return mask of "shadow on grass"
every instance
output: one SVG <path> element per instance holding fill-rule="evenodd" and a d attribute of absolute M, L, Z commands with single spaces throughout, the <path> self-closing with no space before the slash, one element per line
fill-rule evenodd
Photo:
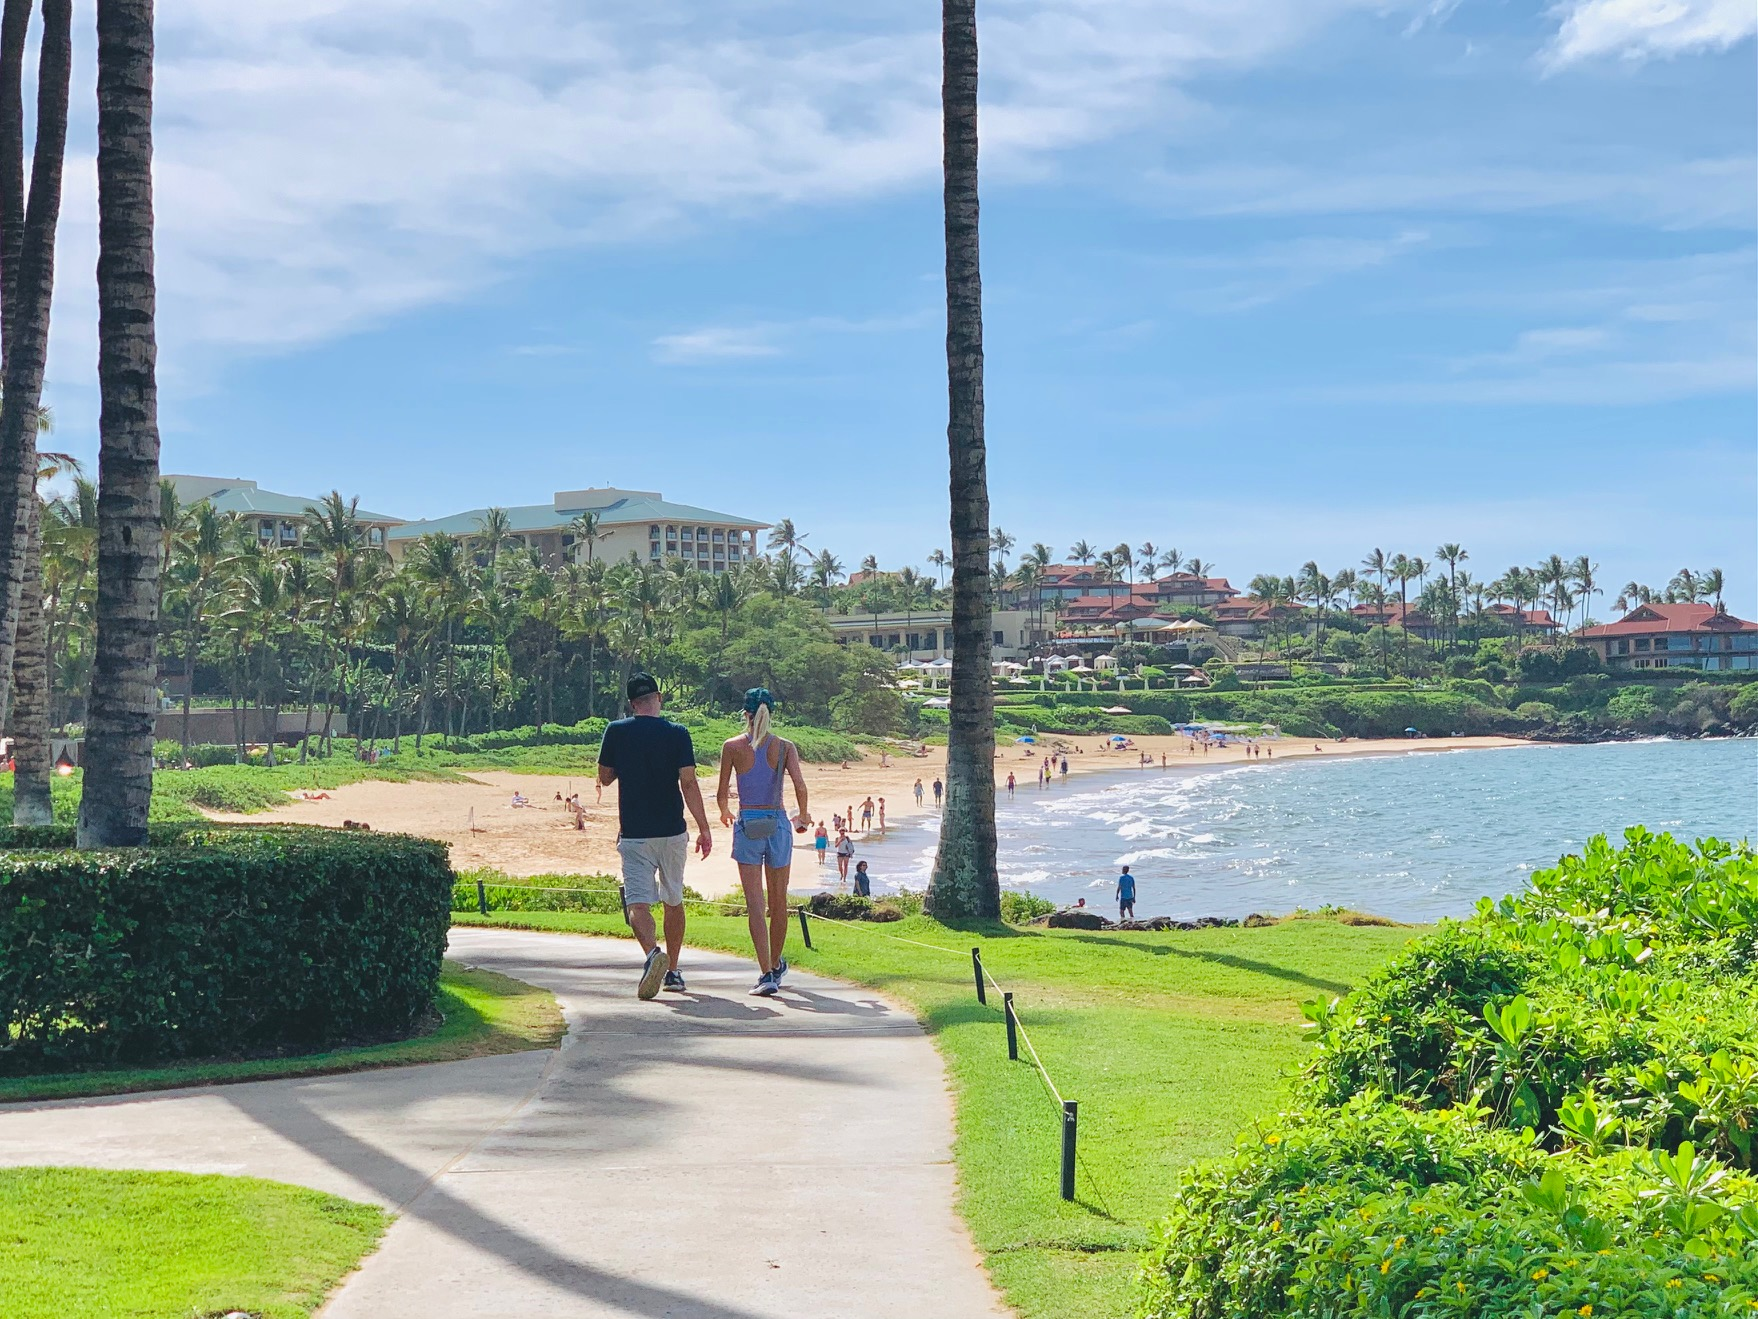
<path fill-rule="evenodd" d="M 1349 993 L 1353 986 L 1339 982 L 1311 976 L 1284 966 L 1223 953 L 1190 950 L 1160 943 L 1152 944 L 1093 934 L 1069 934 L 1068 939 L 1086 943 L 1111 945 L 1159 956 L 1169 956 L 1205 962 L 1299 984 L 1341 995 Z"/>

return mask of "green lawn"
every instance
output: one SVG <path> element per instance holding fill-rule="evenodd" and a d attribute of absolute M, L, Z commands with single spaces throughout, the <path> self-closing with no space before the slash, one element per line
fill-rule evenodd
<path fill-rule="evenodd" d="M 1303 999 L 1342 993 L 1418 932 L 1409 928 L 1352 927 L 1321 920 L 1290 921 L 1266 928 L 1119 935 L 992 926 L 962 932 L 921 919 L 849 930 L 814 921 L 815 953 L 802 949 L 796 924 L 787 954 L 797 966 L 873 987 L 915 1009 L 944 1055 L 958 1100 L 957 1149 L 963 1210 L 995 1280 L 1025 1319 L 1124 1319 L 1134 1311 L 1136 1272 L 1146 1224 L 1165 1210 L 1177 1171 L 1194 1158 L 1221 1153 L 1254 1117 L 1274 1112 L 1286 1094 L 1286 1076 L 1305 1057 L 1298 1006 Z M 969 949 L 979 945 L 992 976 L 1013 992 L 1026 1029 L 1064 1096 L 1079 1101 L 1082 1163 L 1073 1205 L 1058 1197 L 1059 1116 L 1032 1067 L 1008 1061 L 998 1004 L 981 1008 L 975 1000 Z M 454 916 L 459 923 L 626 935 L 620 916 L 526 912 Z M 691 913 L 688 939 L 694 945 L 749 953 L 744 919 Z M 896 942 L 880 932 L 943 946 L 949 953 Z"/>
<path fill-rule="evenodd" d="M 446 1061 L 555 1046 L 565 1030 L 554 996 L 546 990 L 488 971 L 468 970 L 449 962 L 443 967 L 436 1002 L 436 1028 L 408 1039 L 301 1055 L 245 1059 L 195 1060 L 170 1065 L 0 1079 L 0 1102 L 51 1099 L 349 1071 L 380 1067 Z M 2 1306 L 0 1316 L 11 1316 Z"/>
<path fill-rule="evenodd" d="M 374 1247 L 389 1218 L 382 1210 L 298 1187 L 249 1178 L 73 1168 L 0 1169 L 0 1314 L 9 1319 L 185 1319 L 241 1311 L 268 1319 L 293 1319 L 311 1314 L 331 1288 Z"/>

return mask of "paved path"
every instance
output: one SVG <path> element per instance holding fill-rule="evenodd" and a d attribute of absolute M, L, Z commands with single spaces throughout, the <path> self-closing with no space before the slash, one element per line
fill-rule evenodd
<path fill-rule="evenodd" d="M 689 950 L 684 965 L 693 993 L 642 1004 L 634 998 L 635 946 L 627 941 L 483 930 L 453 930 L 450 956 L 551 988 L 561 1001 L 571 1029 L 560 1050 L 331 1077 L 0 1108 L 0 1164 L 50 1163 L 252 1174 L 316 1187 L 399 1211 L 382 1247 L 322 1310 L 323 1319 L 611 1319 L 978 1319 L 1005 1314 L 952 1207 L 951 1107 L 938 1057 L 913 1020 L 858 989 L 794 972 L 781 999 L 747 998 L 753 963 Z"/>

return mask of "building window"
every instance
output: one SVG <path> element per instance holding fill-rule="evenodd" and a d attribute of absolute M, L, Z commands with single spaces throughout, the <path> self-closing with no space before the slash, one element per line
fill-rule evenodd
<path fill-rule="evenodd" d="M 697 529 L 698 535 L 698 539 L 705 541 L 709 539 L 709 530 L 705 527 L 700 527 Z"/>
<path fill-rule="evenodd" d="M 661 558 L 661 553 L 660 548 L 656 541 L 650 544 L 650 559 L 656 561 Z"/>
<path fill-rule="evenodd" d="M 897 648 L 901 643 L 901 638 L 900 634 L 890 634 L 888 640 L 888 645 L 892 648 Z"/>
<path fill-rule="evenodd" d="M 869 641 L 872 648 L 883 649 L 883 637 L 879 634 L 870 634 Z"/>
<path fill-rule="evenodd" d="M 998 646 L 1004 644 L 1004 635 L 1002 631 L 998 630 L 993 633 L 993 643 Z"/>
<path fill-rule="evenodd" d="M 273 539 L 274 535 L 274 522 L 265 520 L 258 523 L 258 529 L 259 539 L 263 541 L 268 541 Z"/>
<path fill-rule="evenodd" d="M 741 556 L 739 547 L 735 544 L 729 548 L 729 557 L 730 561 L 735 563 L 739 562 Z"/>
<path fill-rule="evenodd" d="M 920 644 L 920 633 L 907 633 L 907 649 L 913 652 L 922 648 Z"/>
<path fill-rule="evenodd" d="M 952 629 L 948 628 L 944 630 L 944 649 L 951 650 L 954 644 L 954 635 Z"/>
<path fill-rule="evenodd" d="M 1622 639 L 1617 642 L 1617 652 L 1620 656 L 1629 654 L 1629 641 L 1626 639 Z"/>
<path fill-rule="evenodd" d="M 1636 652 L 1647 652 L 1650 648 L 1650 642 L 1648 638 L 1637 638 L 1634 643 Z"/>
<path fill-rule="evenodd" d="M 684 541 L 693 541 L 693 529 L 688 527 L 684 527 L 681 534 Z"/>
<path fill-rule="evenodd" d="M 716 529 L 712 533 L 712 541 L 718 544 L 724 542 L 726 538 L 724 530 Z"/>

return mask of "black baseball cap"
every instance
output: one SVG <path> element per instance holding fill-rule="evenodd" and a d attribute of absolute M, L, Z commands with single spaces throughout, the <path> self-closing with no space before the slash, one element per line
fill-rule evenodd
<path fill-rule="evenodd" d="M 636 673 L 629 680 L 626 691 L 627 699 L 631 702 L 659 692 L 659 685 L 651 675 L 644 673 Z"/>

